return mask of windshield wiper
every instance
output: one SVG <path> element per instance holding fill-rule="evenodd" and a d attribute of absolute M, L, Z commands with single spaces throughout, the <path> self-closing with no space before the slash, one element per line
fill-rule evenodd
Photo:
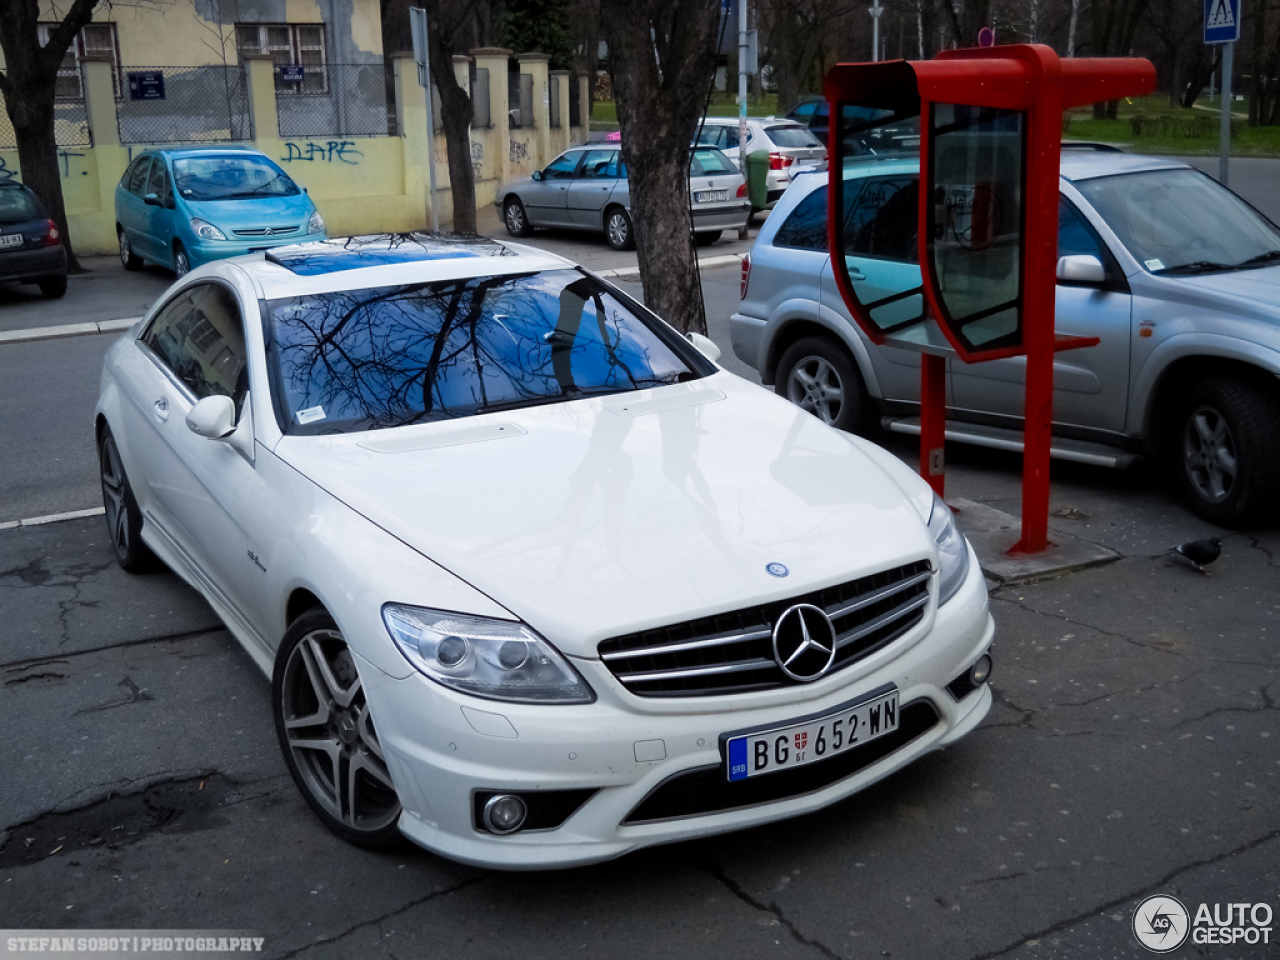
<path fill-rule="evenodd" d="M 1239 268 L 1250 268 L 1280 261 L 1280 250 L 1273 250 L 1247 259 L 1236 265 Z"/>
<path fill-rule="evenodd" d="M 1238 265 L 1231 265 L 1202 260 L 1160 269 L 1151 272 L 1158 275 L 1173 275 L 1196 274 L 1223 271 L 1229 271 L 1237 269 Z"/>

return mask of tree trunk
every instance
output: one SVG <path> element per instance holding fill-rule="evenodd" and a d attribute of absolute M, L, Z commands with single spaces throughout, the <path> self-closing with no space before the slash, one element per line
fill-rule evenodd
<path fill-rule="evenodd" d="M 706 332 L 688 198 L 690 143 L 712 79 L 718 0 L 604 0 L 601 19 L 610 50 L 610 64 L 622 134 L 621 147 L 630 183 L 631 211 L 646 305 L 683 332 Z"/>
<path fill-rule="evenodd" d="M 470 96 L 457 82 L 452 61 L 455 37 L 459 30 L 458 22 L 451 25 L 443 22 L 439 0 L 429 0 L 427 6 L 429 22 L 430 64 L 431 77 L 440 95 L 442 126 L 445 134 L 453 211 L 453 233 L 475 234 L 477 230 L 475 195 L 475 178 L 471 159 L 470 122 L 473 114 Z M 428 131 L 429 140 L 435 135 Z M 501 76 L 500 83 L 507 79 Z"/>
<path fill-rule="evenodd" d="M 76 0 L 61 21 L 51 32 L 48 44 L 41 48 L 38 40 L 39 0 L 3 0 L 0 4 L 0 43 L 5 59 L 5 70 L 0 76 L 0 94 L 4 97 L 6 111 L 13 126 L 18 148 L 20 179 L 42 200 L 61 234 L 70 272 L 80 272 L 68 227 L 62 190 L 54 123 L 54 103 L 57 72 L 64 54 L 80 29 L 90 21 L 97 0 Z"/>

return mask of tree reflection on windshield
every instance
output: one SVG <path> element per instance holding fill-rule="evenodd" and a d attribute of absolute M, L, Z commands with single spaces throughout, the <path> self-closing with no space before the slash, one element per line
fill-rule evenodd
<path fill-rule="evenodd" d="M 289 433 L 312 434 L 386 428 L 639 389 L 696 378 L 700 375 L 662 338 L 598 281 L 572 270 L 467 278 L 424 284 L 327 292 L 268 303 L 273 382 L 282 426 Z"/>

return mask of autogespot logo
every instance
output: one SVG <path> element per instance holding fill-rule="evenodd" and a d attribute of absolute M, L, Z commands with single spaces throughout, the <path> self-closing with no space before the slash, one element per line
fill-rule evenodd
<path fill-rule="evenodd" d="M 1162 954 L 1169 953 L 1179 948 L 1187 939 L 1190 926 L 1190 915 L 1182 903 L 1174 897 L 1163 895 L 1154 895 L 1143 900 L 1135 910 L 1132 923 L 1134 935 L 1142 946 L 1155 953 Z"/>

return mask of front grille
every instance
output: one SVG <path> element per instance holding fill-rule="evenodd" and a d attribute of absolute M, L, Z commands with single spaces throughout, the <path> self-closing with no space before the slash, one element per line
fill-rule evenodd
<path fill-rule="evenodd" d="M 663 782 L 626 816 L 623 824 L 635 824 L 705 815 L 793 798 L 817 791 L 866 769 L 926 733 L 937 724 L 940 715 L 928 699 L 920 699 L 907 704 L 900 709 L 899 728 L 894 732 L 825 760 L 792 769 L 734 782 L 727 781 L 723 765 L 701 768 L 676 775 Z"/>
<path fill-rule="evenodd" d="M 237 230 L 232 231 L 238 237 L 252 238 L 286 236 L 295 233 L 299 230 L 299 224 Z"/>
<path fill-rule="evenodd" d="M 771 689 L 794 684 L 773 658 L 772 628 L 779 615 L 795 604 L 808 603 L 823 609 L 833 622 L 837 637 L 837 653 L 828 674 L 844 669 L 896 639 L 920 621 L 928 602 L 931 565 L 925 559 L 802 596 L 606 640 L 597 647 L 604 663 L 629 692 L 646 697 L 688 697 L 731 694 Z"/>

